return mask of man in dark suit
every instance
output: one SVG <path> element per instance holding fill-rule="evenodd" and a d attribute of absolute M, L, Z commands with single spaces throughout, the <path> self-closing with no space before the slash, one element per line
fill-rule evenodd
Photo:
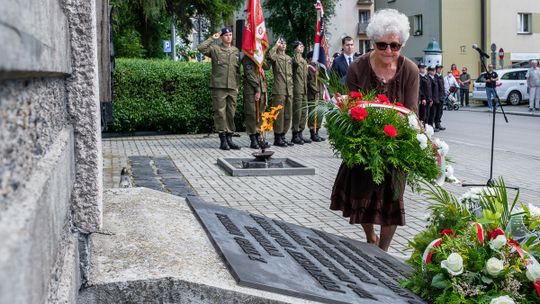
<path fill-rule="evenodd" d="M 338 74 L 344 83 L 348 68 L 354 59 L 354 40 L 349 36 L 347 36 L 342 39 L 342 54 L 335 59 L 332 65 L 332 71 Z"/>
<path fill-rule="evenodd" d="M 419 118 L 422 122 L 424 124 L 428 122 L 430 109 L 430 103 L 432 98 L 432 94 L 431 81 L 428 79 L 429 77 L 426 72 L 426 65 L 422 63 L 418 64 L 420 81 L 419 90 Z"/>

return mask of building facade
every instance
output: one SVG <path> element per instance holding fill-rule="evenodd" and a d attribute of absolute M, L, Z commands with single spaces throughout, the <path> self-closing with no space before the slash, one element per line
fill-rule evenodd
<path fill-rule="evenodd" d="M 360 53 L 366 53 L 370 48 L 370 42 L 367 37 L 366 32 L 366 28 L 373 13 L 375 5 L 373 0 L 341 0 L 336 3 L 334 15 L 329 21 L 327 27 L 327 36 L 329 48 L 329 54 L 331 55 L 337 52 L 341 52 L 341 39 L 346 36 L 352 37 L 355 43 L 355 50 Z"/>
<path fill-rule="evenodd" d="M 507 67 L 513 64 L 540 57 L 540 1 L 514 0 L 510 6 L 506 0 L 375 0 L 375 9 L 392 8 L 396 9 L 408 16 L 411 26 L 411 36 L 403 50 L 404 55 L 418 62 L 422 60 L 424 54 L 422 50 L 433 40 L 437 41 L 443 51 L 442 60 L 446 70 L 454 63 L 460 68 L 464 66 L 469 67 L 469 73 L 474 77 L 479 75 L 481 68 L 478 52 L 472 48 L 473 43 L 492 56 L 488 61 L 494 60 L 498 68 Z M 501 47 L 504 52 L 504 60 L 500 61 L 497 53 Z M 495 53 L 491 53 L 492 44 L 495 44 Z"/>

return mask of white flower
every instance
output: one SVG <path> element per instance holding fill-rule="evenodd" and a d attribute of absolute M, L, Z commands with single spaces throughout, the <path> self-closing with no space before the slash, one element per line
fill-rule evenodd
<path fill-rule="evenodd" d="M 451 253 L 445 261 L 444 259 L 441 263 L 441 268 L 443 268 L 447 270 L 452 276 L 456 276 L 462 273 L 463 273 L 463 260 L 461 256 L 457 253 Z"/>
<path fill-rule="evenodd" d="M 527 278 L 534 283 L 535 282 L 540 279 L 540 264 L 535 262 L 532 263 L 527 266 L 526 274 Z"/>
<path fill-rule="evenodd" d="M 447 181 L 451 182 L 452 183 L 461 183 L 454 175 L 454 170 L 452 166 L 451 165 L 447 165 L 446 170 L 446 177 Z"/>
<path fill-rule="evenodd" d="M 408 122 L 410 127 L 418 131 L 420 130 L 419 122 L 418 121 L 416 117 L 416 114 L 412 113 L 413 114 L 408 115 Z"/>
<path fill-rule="evenodd" d="M 427 144 L 428 140 L 427 135 L 419 133 L 421 134 L 417 134 L 416 137 L 420 144 L 421 149 L 423 149 L 427 148 Z"/>
<path fill-rule="evenodd" d="M 426 124 L 425 129 L 425 133 L 428 138 L 431 139 L 434 133 L 434 130 L 432 126 Z"/>
<path fill-rule="evenodd" d="M 493 298 L 490 303 L 491 304 L 515 304 L 515 303 L 511 297 L 507 296 L 499 296 L 501 297 Z"/>
<path fill-rule="evenodd" d="M 540 208 L 537 207 L 529 203 L 527 207 L 530 212 L 532 216 L 540 216 Z"/>
<path fill-rule="evenodd" d="M 470 188 L 470 190 L 460 196 L 459 200 L 461 201 L 468 200 L 475 200 L 480 198 L 481 193 L 482 193 L 484 188 L 478 187 L 473 187 L 475 188 Z"/>
<path fill-rule="evenodd" d="M 496 238 L 490 241 L 489 246 L 494 250 L 498 250 L 504 246 L 507 242 L 505 235 L 498 235 Z"/>
<path fill-rule="evenodd" d="M 498 275 L 504 268 L 504 262 L 494 257 L 491 257 L 486 263 L 486 270 L 488 274 L 494 277 Z"/>

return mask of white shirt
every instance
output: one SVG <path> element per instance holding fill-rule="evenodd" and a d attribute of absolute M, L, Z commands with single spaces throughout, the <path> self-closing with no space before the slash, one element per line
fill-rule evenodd
<path fill-rule="evenodd" d="M 448 94 L 451 86 L 459 87 L 459 85 L 455 78 L 452 74 L 447 74 L 444 78 L 444 82 L 445 90 L 446 94 Z"/>

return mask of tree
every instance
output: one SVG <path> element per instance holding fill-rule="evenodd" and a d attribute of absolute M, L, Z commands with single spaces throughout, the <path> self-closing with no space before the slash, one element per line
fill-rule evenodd
<path fill-rule="evenodd" d="M 316 1 L 302 0 L 266 0 L 264 4 L 267 14 L 266 22 L 276 36 L 282 36 L 290 43 L 295 40 L 302 41 L 308 50 L 314 43 L 316 28 L 316 11 L 314 5 Z M 329 18 L 333 16 L 335 3 L 338 0 L 321 0 L 324 6 L 324 17 L 326 26 Z"/>
<path fill-rule="evenodd" d="M 232 16 L 235 11 L 243 4 L 244 0 L 109 0 L 114 9 L 113 26 L 113 34 L 115 41 L 115 49 L 118 57 L 164 57 L 162 50 L 162 40 L 171 39 L 169 30 L 171 23 L 175 22 L 178 36 L 185 40 L 192 32 L 193 27 L 192 18 L 197 14 L 209 20 L 212 30 L 216 30 L 223 21 Z"/>

